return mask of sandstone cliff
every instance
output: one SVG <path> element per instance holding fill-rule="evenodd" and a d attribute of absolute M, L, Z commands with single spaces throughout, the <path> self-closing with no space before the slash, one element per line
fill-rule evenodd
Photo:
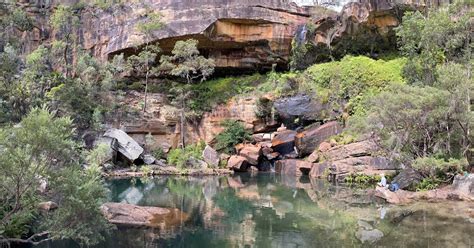
<path fill-rule="evenodd" d="M 194 38 L 199 40 L 201 53 L 215 59 L 218 68 L 233 68 L 255 70 L 270 69 L 274 63 L 281 68 L 287 68 L 292 46 L 292 41 L 296 34 L 309 41 L 313 46 L 306 58 L 308 63 L 327 60 L 330 56 L 339 57 L 351 52 L 358 53 L 374 53 L 395 46 L 393 28 L 399 24 L 403 12 L 408 8 L 422 8 L 428 5 L 439 4 L 439 1 L 391 0 L 364 0 L 347 4 L 339 14 L 323 7 L 300 7 L 288 0 L 203 0 L 199 1 L 185 0 L 180 1 L 170 0 L 150 0 L 137 3 L 128 3 L 105 9 L 84 6 L 76 11 L 80 18 L 80 23 L 76 31 L 79 43 L 98 58 L 105 59 L 122 52 L 127 54 L 136 53 L 138 48 L 145 43 L 144 37 L 136 30 L 136 24 L 147 18 L 147 9 L 162 14 L 166 27 L 155 33 L 152 42 L 158 42 L 165 53 L 170 51 L 178 39 Z M 42 0 L 34 2 L 22 0 L 19 3 L 36 21 L 35 30 L 21 34 L 25 45 L 25 53 L 34 49 L 38 44 L 50 41 L 55 34 L 47 22 L 47 18 L 59 3 L 71 5 L 77 4 L 78 0 Z M 314 30 L 309 30 L 307 36 L 303 25 L 313 23 Z"/>

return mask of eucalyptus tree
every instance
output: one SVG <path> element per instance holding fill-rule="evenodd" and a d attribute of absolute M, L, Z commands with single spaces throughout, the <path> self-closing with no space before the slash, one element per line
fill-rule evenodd
<path fill-rule="evenodd" d="M 200 55 L 198 48 L 198 41 L 194 39 L 190 39 L 185 41 L 177 41 L 170 55 L 163 55 L 160 60 L 160 70 L 166 71 L 170 75 L 180 77 L 186 80 L 186 86 L 178 88 L 179 94 L 178 100 L 181 108 L 180 120 L 181 138 L 182 147 L 185 147 L 186 141 L 185 135 L 186 111 L 186 102 L 190 94 L 190 90 L 186 87 L 197 81 L 204 81 L 214 73 L 215 63 L 213 59 L 206 58 Z"/>
<path fill-rule="evenodd" d="M 133 55 L 128 58 L 128 65 L 131 70 L 138 74 L 145 74 L 145 91 L 143 111 L 145 112 L 147 105 L 148 85 L 150 76 L 156 73 L 155 67 L 158 55 L 162 51 L 157 44 L 152 44 L 153 40 L 155 37 L 156 32 L 163 28 L 164 24 L 161 21 L 161 14 L 153 12 L 149 12 L 145 17 L 146 18 L 137 25 L 137 30 L 144 35 L 145 42 L 145 46 L 137 55 Z"/>
<path fill-rule="evenodd" d="M 70 72 L 72 60 L 72 52 L 76 49 L 77 41 L 77 35 L 75 34 L 75 30 L 79 24 L 79 17 L 75 10 L 68 6 L 62 5 L 58 5 L 50 18 L 50 23 L 56 34 L 56 40 L 54 40 L 52 44 L 53 50 L 55 52 L 62 57 L 62 60 L 58 60 L 57 66 L 61 66 L 63 62 L 64 75 L 66 78 L 70 76 Z"/>

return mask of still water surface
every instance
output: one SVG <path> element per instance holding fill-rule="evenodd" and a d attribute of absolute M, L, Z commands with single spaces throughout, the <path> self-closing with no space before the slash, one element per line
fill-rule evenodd
<path fill-rule="evenodd" d="M 402 207 L 384 204 L 367 194 L 367 190 L 331 185 L 323 181 L 306 178 L 297 179 L 276 174 L 239 174 L 234 176 L 216 177 L 163 177 L 143 180 L 129 179 L 109 181 L 110 200 L 146 206 L 178 208 L 187 214 L 187 218 L 173 221 L 173 226 L 164 225 L 157 229 L 122 228 L 115 231 L 100 247 L 112 248 L 139 247 L 293 247 L 474 247 L 474 204 L 460 202 L 438 203 L 419 203 Z M 74 243 L 65 241 L 46 244 L 41 247 L 75 247 Z"/>

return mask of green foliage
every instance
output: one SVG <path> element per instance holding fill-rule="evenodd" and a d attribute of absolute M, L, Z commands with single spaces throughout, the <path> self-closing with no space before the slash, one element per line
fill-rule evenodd
<path fill-rule="evenodd" d="M 255 115 L 259 118 L 264 120 L 270 117 L 272 117 L 271 116 L 273 112 L 273 103 L 270 99 L 266 98 L 258 98 L 256 102 L 256 104 Z"/>
<path fill-rule="evenodd" d="M 301 83 L 305 78 L 294 72 L 282 73 L 278 73 L 274 71 L 267 73 L 266 81 L 261 84 L 257 87 L 258 92 L 267 93 L 267 92 L 271 93 L 277 97 L 282 96 L 290 95 L 296 92 L 298 88 Z"/>
<path fill-rule="evenodd" d="M 92 150 L 88 151 L 85 152 L 85 159 L 89 166 L 94 166 L 98 167 L 104 164 L 110 157 L 110 149 L 109 145 L 102 143 L 101 143 Z"/>
<path fill-rule="evenodd" d="M 465 167 L 466 169 L 467 163 L 466 159 L 457 159 L 451 158 L 447 159 L 443 158 L 438 158 L 433 156 L 431 157 L 422 157 L 418 158 L 412 163 L 412 167 L 422 174 L 425 178 L 432 178 L 445 179 L 448 175 L 452 177 L 456 174 L 462 172 Z"/>
<path fill-rule="evenodd" d="M 184 148 L 181 148 L 171 149 L 167 157 L 168 164 L 176 166 L 179 169 L 185 169 L 186 167 L 186 163 L 190 158 L 201 159 L 202 159 L 202 152 L 204 149 L 206 145 L 204 141 L 202 141 L 195 144 L 189 145 Z"/>
<path fill-rule="evenodd" d="M 347 132 L 343 132 L 343 133 L 336 135 L 330 138 L 329 140 L 334 140 L 339 145 L 345 145 L 356 142 L 357 141 L 356 137 L 355 137 Z"/>
<path fill-rule="evenodd" d="M 363 186 L 374 185 L 374 184 L 379 182 L 381 179 L 380 175 L 374 175 L 356 174 L 353 174 L 346 176 L 344 179 L 345 182 L 349 184 L 353 184 L 359 186 Z"/>
<path fill-rule="evenodd" d="M 69 7 L 64 5 L 58 5 L 53 14 L 50 18 L 50 22 L 51 26 L 55 29 L 62 35 L 65 37 L 69 35 L 73 32 L 73 28 L 79 24 L 79 19 L 75 14 L 72 8 Z"/>
<path fill-rule="evenodd" d="M 0 209 L 0 227 L 1 239 L 18 238 L 23 238 L 32 231 L 43 230 L 50 232 L 53 238 L 70 238 L 78 240 L 84 244 L 95 244 L 97 239 L 101 237 L 98 230 L 107 230 L 106 222 L 99 211 L 100 201 L 105 198 L 105 189 L 100 180 L 99 171 L 96 166 L 91 166 L 89 170 L 83 172 L 78 164 L 77 152 L 75 152 L 76 144 L 73 140 L 72 120 L 66 117 L 56 118 L 46 109 L 34 108 L 20 123 L 17 127 L 0 130 L 0 191 L 0 201 L 3 205 Z M 49 193 L 55 196 L 60 204 L 59 210 L 51 213 L 50 217 L 43 217 L 48 220 L 43 227 L 34 226 L 36 218 L 42 218 L 37 211 L 37 206 L 40 201 L 47 200 L 48 195 L 39 193 L 36 186 L 44 179 L 49 183 Z"/>
<path fill-rule="evenodd" d="M 223 152 L 230 154 L 236 153 L 235 152 L 234 146 L 238 144 L 251 139 L 251 132 L 245 129 L 245 128 L 241 122 L 233 120 L 225 120 L 222 124 L 224 131 L 217 135 L 215 139 L 216 139 L 216 149 Z"/>
<path fill-rule="evenodd" d="M 406 78 L 412 84 L 403 86 L 393 86 L 368 101 L 370 105 L 366 112 L 368 117 L 360 123 L 358 118 L 350 120 L 352 128 L 359 126 L 367 132 L 371 132 L 380 137 L 383 145 L 392 156 L 408 164 L 412 163 L 421 172 L 427 177 L 434 178 L 446 178 L 456 170 L 451 165 L 450 160 L 465 157 L 472 146 L 472 138 L 470 134 L 473 127 L 474 114 L 471 107 L 472 103 L 471 96 L 474 92 L 471 73 L 472 63 L 471 53 L 472 43 L 469 37 L 471 27 L 469 18 L 472 14 L 472 10 L 451 6 L 451 8 L 432 10 L 425 16 L 418 12 L 408 14 L 404 17 L 402 25 L 397 30 L 402 52 L 408 57 L 408 61 L 404 68 Z M 445 166 L 451 169 L 440 169 Z"/>
<path fill-rule="evenodd" d="M 104 240 L 104 235 L 110 231 L 113 227 L 103 216 L 99 208 L 107 197 L 107 191 L 101 178 L 100 171 L 97 166 L 90 166 L 88 169 L 84 170 L 76 166 L 62 170 L 51 178 L 51 187 L 57 190 L 56 194 L 61 197 L 60 206 L 57 210 L 45 216 L 42 225 L 43 228 L 50 231 L 50 237 L 54 239 L 73 239 L 82 246 L 90 246 L 95 245 Z"/>
<path fill-rule="evenodd" d="M 140 167 L 140 172 L 141 172 L 146 176 L 148 176 L 152 175 L 153 171 L 151 167 L 148 165 L 144 165 Z"/>
<path fill-rule="evenodd" d="M 71 7 L 62 5 L 58 5 L 53 13 L 50 17 L 50 23 L 52 27 L 56 32 L 56 36 L 53 45 L 53 52 L 57 55 L 57 59 L 52 61 L 55 65 L 63 70 L 65 77 L 70 77 L 71 66 L 73 59 L 73 51 L 77 46 L 77 37 L 74 31 L 78 26 L 80 22 L 79 17 L 75 11 Z"/>
<path fill-rule="evenodd" d="M 253 91 L 258 84 L 264 80 L 265 76 L 258 74 L 248 76 L 230 77 L 205 81 L 201 83 L 192 85 L 190 89 L 191 95 L 188 104 L 189 109 L 194 112 L 199 118 L 204 112 L 211 111 L 215 105 L 225 103 L 234 96 L 248 93 Z"/>
<path fill-rule="evenodd" d="M 13 45 L 18 49 L 21 45 L 21 41 L 17 35 L 15 35 L 17 31 L 23 32 L 26 31 L 31 31 L 33 28 L 33 21 L 23 9 L 22 7 L 16 4 L 6 3 L 2 2 L 0 5 L 0 14 L 3 18 L 0 18 L 0 48 L 4 48 L 8 44 Z"/>
<path fill-rule="evenodd" d="M 410 83 L 419 83 L 429 85 L 433 85 L 438 76 L 435 67 L 448 61 L 454 61 L 464 63 L 469 62 L 472 45 L 471 41 L 472 29 L 472 23 L 471 19 L 473 15 L 472 10 L 464 8 L 458 5 L 452 5 L 448 8 L 439 8 L 430 10 L 427 16 L 425 16 L 419 12 L 407 13 L 404 17 L 401 25 L 396 30 L 401 50 L 409 59 L 404 69 L 404 74 Z"/>
<path fill-rule="evenodd" d="M 155 148 L 152 152 L 152 155 L 157 159 L 165 159 L 167 158 L 167 154 L 166 153 L 163 149 L 164 148 L 159 147 Z"/>
<path fill-rule="evenodd" d="M 76 78 L 61 78 L 61 84 L 52 88 L 48 94 L 53 107 L 61 112 L 73 116 L 76 124 L 81 128 L 93 128 L 99 126 L 96 122 L 101 116 L 107 112 L 110 107 L 110 103 L 103 96 L 107 90 L 111 89 L 115 75 L 120 71 L 120 65 L 116 68 L 107 63 L 100 63 L 87 53 L 79 53 L 76 68 Z"/>
<path fill-rule="evenodd" d="M 164 24 L 161 20 L 162 16 L 160 13 L 156 13 L 149 10 L 147 14 L 146 15 L 146 20 L 141 22 L 137 24 L 137 27 L 138 31 L 146 35 L 148 37 L 146 38 L 151 38 L 152 35 L 153 37 L 153 33 L 163 28 Z"/>
<path fill-rule="evenodd" d="M 206 59 L 205 57 L 199 55 L 198 44 L 198 40 L 190 39 L 185 41 L 177 41 L 172 51 L 172 56 L 162 56 L 160 60 L 161 66 L 161 70 L 167 71 L 171 75 L 180 77 L 186 79 L 187 83 L 192 83 L 196 79 L 200 78 L 201 82 L 204 81 L 214 72 L 215 64 L 214 60 L 210 59 Z"/>
<path fill-rule="evenodd" d="M 311 91 L 324 98 L 328 98 L 326 89 L 330 89 L 329 99 L 328 102 L 337 103 L 348 101 L 350 110 L 349 111 L 353 113 L 363 112 L 363 104 L 366 99 L 382 91 L 392 84 L 402 84 L 404 80 L 401 74 L 401 70 L 405 62 L 404 58 L 398 58 L 386 61 L 382 60 L 375 60 L 362 56 L 352 57 L 354 56 L 346 56 L 341 61 L 325 63 L 312 66 L 304 72 L 308 79 L 302 82 L 301 91 L 306 92 Z"/>
<path fill-rule="evenodd" d="M 438 180 L 431 178 L 424 178 L 416 187 L 416 191 L 426 191 L 436 189 L 439 185 L 439 184 Z"/>
<path fill-rule="evenodd" d="M 386 148 L 395 155 L 404 156 L 400 158 L 401 160 L 412 159 L 418 157 L 422 157 L 439 152 L 442 147 L 446 147 L 450 141 L 447 136 L 446 127 L 450 121 L 445 113 L 449 113 L 448 96 L 447 92 L 431 87 L 417 87 L 397 85 L 387 91 L 380 94 L 373 99 L 372 104 L 368 111 L 368 117 L 362 125 L 366 132 L 375 132 L 382 140 Z"/>

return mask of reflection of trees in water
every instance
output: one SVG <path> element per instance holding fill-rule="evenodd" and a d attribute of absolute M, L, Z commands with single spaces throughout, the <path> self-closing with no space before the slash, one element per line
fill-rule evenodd
<path fill-rule="evenodd" d="M 426 244 L 426 240 L 417 242 L 412 234 L 406 235 L 410 228 L 419 228 L 422 222 L 427 229 L 423 236 L 438 240 L 436 225 L 448 219 L 429 218 L 436 212 L 426 214 L 426 218 L 420 221 L 421 215 L 408 216 L 397 228 L 387 220 L 380 220 L 379 211 L 371 204 L 366 203 L 371 201 L 365 190 L 348 188 L 343 186 L 330 184 L 322 180 L 287 178 L 277 174 L 261 174 L 257 175 L 237 174 L 231 177 L 204 177 L 200 178 L 172 177 L 154 179 L 145 183 L 139 180 L 134 184 L 118 182 L 111 185 L 111 195 L 116 202 L 121 200 L 119 196 L 132 188 L 144 193 L 139 203 L 143 205 L 179 208 L 190 215 L 188 221 L 182 224 L 174 236 L 163 237 L 147 230 L 138 230 L 119 235 L 118 239 L 125 241 L 123 247 L 241 247 L 245 246 L 262 247 L 287 247 L 291 246 L 308 247 L 318 246 L 343 247 L 357 247 L 361 245 L 354 235 L 359 229 L 358 219 L 362 219 L 379 229 L 386 235 L 378 244 L 382 245 L 399 244 L 403 235 L 411 237 L 405 244 Z M 469 240 L 464 234 L 473 229 L 467 225 L 455 225 L 463 220 L 450 218 L 449 227 L 456 231 L 454 237 Z M 386 215 L 390 216 L 390 208 Z"/>

